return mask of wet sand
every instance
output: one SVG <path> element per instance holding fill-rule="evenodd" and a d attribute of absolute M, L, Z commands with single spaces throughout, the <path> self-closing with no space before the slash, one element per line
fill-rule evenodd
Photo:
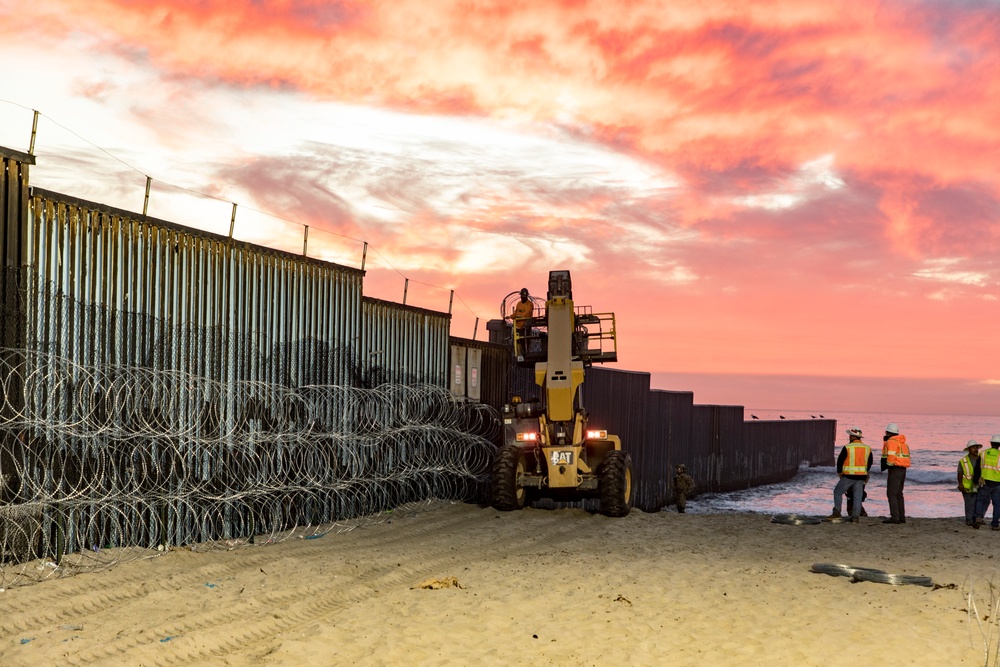
<path fill-rule="evenodd" d="M 274 544 L 202 551 L 176 549 L 158 556 L 121 563 L 104 571 L 60 577 L 0 592 L 0 665 L 495 665 L 845 665 L 871 664 L 984 665 L 988 641 L 991 666 L 998 637 L 990 583 L 996 577 L 1000 532 L 968 529 L 960 519 L 911 519 L 904 525 L 883 525 L 878 518 L 863 518 L 861 524 L 792 525 L 771 523 L 768 516 L 748 514 L 706 515 L 634 512 L 620 520 L 576 510 L 525 510 L 508 514 L 467 504 L 434 503 L 398 510 L 378 522 L 315 539 L 294 538 Z M 942 588 L 863 582 L 811 572 L 813 563 L 836 563 L 932 578 Z M 457 587 L 421 588 L 429 580 Z M 970 599 L 978 606 L 978 614 L 968 613 Z"/>

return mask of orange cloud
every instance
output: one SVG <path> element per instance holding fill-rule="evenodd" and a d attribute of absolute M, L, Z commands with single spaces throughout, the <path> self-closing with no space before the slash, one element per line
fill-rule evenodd
<path fill-rule="evenodd" d="M 1000 82 L 1000 9 L 994 3 L 916 2 L 646 2 L 415 2 L 151 2 L 42 0 L 24 8 L 17 30 L 46 25 L 45 44 L 64 48 L 70 35 L 87 34 L 86 48 L 142 65 L 146 77 L 134 82 L 82 67 L 73 93 L 154 128 L 162 144 L 178 146 L 228 130 L 235 106 L 253 99 L 260 109 L 295 99 L 284 117 L 313 131 L 247 160 L 206 164 L 207 182 L 230 183 L 294 219 L 354 238 L 364 238 L 430 284 L 469 286 L 469 300 L 483 305 L 514 263 L 525 276 L 563 261 L 591 277 L 592 302 L 619 309 L 623 332 L 634 336 L 622 348 L 623 363 L 647 369 L 652 361 L 677 370 L 970 376 L 1000 359 L 985 337 L 967 334 L 998 313 L 995 295 L 1000 279 Z M 301 117 L 336 103 L 384 117 L 336 136 L 319 135 L 324 123 Z M 853 326 L 864 334 L 847 345 Z M 479 269 L 492 278 L 470 278 Z"/>

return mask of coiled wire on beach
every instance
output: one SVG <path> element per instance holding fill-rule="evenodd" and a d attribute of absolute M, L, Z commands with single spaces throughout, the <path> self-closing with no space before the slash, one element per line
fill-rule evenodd
<path fill-rule="evenodd" d="M 823 563 L 814 563 L 811 567 L 811 571 L 832 576 L 844 576 L 849 578 L 854 582 L 866 581 L 896 585 L 916 585 L 930 587 L 934 585 L 931 577 L 888 573 L 883 570 L 839 564 Z"/>
<path fill-rule="evenodd" d="M 0 360 L 0 587 L 20 584 L 63 573 L 101 567 L 179 545 L 228 548 L 238 544 L 275 542 L 294 536 L 316 536 L 336 524 L 429 499 L 469 499 L 487 482 L 500 420 L 490 406 L 456 400 L 447 389 L 427 384 L 386 384 L 372 388 L 325 385 L 290 387 L 260 382 L 219 382 L 187 373 L 114 366 L 86 367 L 63 357 L 2 348 Z"/>

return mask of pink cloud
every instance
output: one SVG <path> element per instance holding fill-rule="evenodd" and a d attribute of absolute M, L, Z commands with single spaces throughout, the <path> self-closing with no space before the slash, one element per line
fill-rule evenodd
<path fill-rule="evenodd" d="M 306 140 L 256 159 L 209 166 L 216 180 L 259 194 L 283 214 L 319 229 L 367 240 L 431 285 L 464 285 L 470 301 L 491 310 L 511 273 L 540 289 L 548 263 L 562 257 L 588 287 L 586 302 L 620 311 L 623 364 L 698 372 L 795 372 L 867 375 L 969 375 L 1000 360 L 979 327 L 998 313 L 1000 192 L 1000 9 L 995 4 L 947 2 L 747 3 L 540 3 L 196 2 L 162 4 L 102 0 L 32 3 L 53 35 L 87 31 L 101 50 L 147 64 L 177 101 L 176 112 L 138 98 L 125 108 L 171 144 L 184 140 L 188 95 L 208 88 L 240 94 L 260 90 L 454 121 L 456 135 L 422 138 L 395 152 Z M 552 139 L 543 150 L 512 157 L 497 148 L 459 137 L 457 125 L 464 118 L 482 118 Z M 560 151 L 583 147 L 625 157 L 663 181 L 655 187 L 614 180 L 614 168 L 569 156 L 564 162 L 586 165 L 579 171 L 556 161 Z M 110 107 L 133 91 L 110 76 L 81 73 L 76 93 Z M 488 262 L 489 239 L 515 266 L 506 272 Z M 477 279 L 460 267 L 478 252 L 488 278 Z M 221 128 L 228 122 L 205 111 L 197 122 Z"/>

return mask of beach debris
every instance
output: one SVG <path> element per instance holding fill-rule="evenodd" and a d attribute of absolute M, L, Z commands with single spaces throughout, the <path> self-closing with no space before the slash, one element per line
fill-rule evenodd
<path fill-rule="evenodd" d="M 457 578 L 453 576 L 441 578 L 430 578 L 410 588 L 412 589 L 435 589 L 452 588 L 452 587 L 461 589 L 465 588 L 459 582 Z"/>
<path fill-rule="evenodd" d="M 822 523 L 823 519 L 819 517 L 794 514 L 778 514 L 771 517 L 770 522 L 774 523 L 790 525 L 813 525 Z"/>
<path fill-rule="evenodd" d="M 630 606 L 633 604 L 628 598 L 622 595 L 618 595 L 615 599 L 614 601 L 617 602 L 621 602 Z"/>
<path fill-rule="evenodd" d="M 210 588 L 216 588 L 217 586 L 216 584 L 212 583 L 205 583 L 204 586 Z"/>
<path fill-rule="evenodd" d="M 80 625 L 71 625 L 65 624 L 59 626 L 59 629 L 73 631 L 82 631 L 84 628 Z"/>
<path fill-rule="evenodd" d="M 30 638 L 22 638 L 19 643 L 23 645 L 29 643 L 35 639 L 36 638 L 32 637 Z"/>
<path fill-rule="evenodd" d="M 825 574 L 832 576 L 843 576 L 848 577 L 855 583 L 865 581 L 895 585 L 917 585 L 929 587 L 934 585 L 930 577 L 888 573 L 883 570 L 839 564 L 823 563 L 815 563 L 810 567 L 813 572 Z"/>

